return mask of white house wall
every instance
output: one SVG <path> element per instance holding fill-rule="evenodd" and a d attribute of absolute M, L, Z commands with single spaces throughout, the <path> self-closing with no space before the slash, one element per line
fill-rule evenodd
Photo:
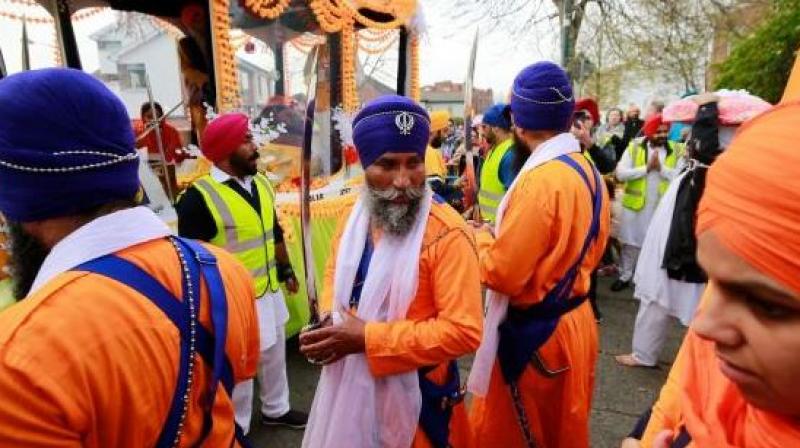
<path fill-rule="evenodd" d="M 118 60 L 117 64 L 139 64 L 144 63 L 149 76 L 155 101 L 159 102 L 166 111 L 182 100 L 182 82 L 180 72 L 180 65 L 176 41 L 166 33 L 154 38 L 122 55 Z M 124 102 L 131 117 L 138 117 L 141 104 L 148 100 L 146 89 L 140 88 L 138 89 L 121 89 L 117 92 Z M 173 115 L 182 117 L 185 113 L 181 107 Z"/>

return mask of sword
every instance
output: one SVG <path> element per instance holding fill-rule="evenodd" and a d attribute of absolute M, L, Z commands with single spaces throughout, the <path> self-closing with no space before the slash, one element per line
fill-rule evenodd
<path fill-rule="evenodd" d="M 167 118 L 181 106 L 184 104 L 181 100 L 179 103 L 178 103 L 160 117 L 151 121 L 144 129 L 140 134 L 136 136 L 136 141 L 138 141 L 151 133 L 156 127 L 158 125 Z M 155 116 L 155 112 L 153 110 L 152 114 Z M 151 108 L 153 107 L 151 104 Z"/>
<path fill-rule="evenodd" d="M 156 134 L 156 141 L 160 156 L 163 168 L 166 187 L 170 202 L 174 201 L 175 196 L 173 190 L 171 181 L 167 165 L 166 153 L 164 148 L 160 126 L 155 126 L 154 130 Z M 145 73 L 146 90 L 151 112 L 155 117 L 156 113 L 155 103 L 153 98 L 149 74 Z"/>
<path fill-rule="evenodd" d="M 473 208 L 472 219 L 477 222 L 481 221 L 478 199 L 478 192 L 479 188 L 478 181 L 478 174 L 474 165 L 472 149 L 472 139 L 471 126 L 473 115 L 473 81 L 475 69 L 479 34 L 479 30 L 476 29 L 471 51 L 465 83 L 464 94 L 464 128 L 465 132 L 464 139 L 466 163 L 466 169 L 472 172 L 474 177 Z"/>
<path fill-rule="evenodd" d="M 320 323 L 312 241 L 310 217 L 310 202 L 311 178 L 310 174 L 316 91 L 319 47 L 315 45 L 310 52 L 304 68 L 304 75 L 306 84 L 307 102 L 304 124 L 304 136 L 302 146 L 300 203 L 301 207 L 301 240 L 303 249 L 306 289 L 310 313 L 309 324 L 302 330 L 307 331 L 318 327 Z"/>

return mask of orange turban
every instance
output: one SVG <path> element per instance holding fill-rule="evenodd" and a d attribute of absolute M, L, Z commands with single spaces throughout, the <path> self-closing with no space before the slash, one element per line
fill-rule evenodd
<path fill-rule="evenodd" d="M 800 199 L 800 151 L 797 147 L 797 131 L 800 127 L 800 101 L 780 105 L 742 126 L 730 146 L 709 169 L 705 191 L 698 210 L 697 234 L 710 230 L 732 251 L 761 272 L 795 291 L 800 293 Z"/>
<path fill-rule="evenodd" d="M 663 121 L 662 114 L 658 113 L 653 115 L 646 120 L 642 128 L 642 133 L 647 139 L 651 139 L 656 132 L 659 126 L 660 126 L 664 123 Z"/>

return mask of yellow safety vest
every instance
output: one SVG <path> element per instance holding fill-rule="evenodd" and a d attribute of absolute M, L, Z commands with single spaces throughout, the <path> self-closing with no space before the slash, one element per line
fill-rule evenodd
<path fill-rule="evenodd" d="M 496 219 L 497 209 L 506 191 L 506 189 L 500 179 L 499 173 L 502 160 L 505 155 L 513 145 L 513 139 L 509 138 L 500 143 L 489 152 L 481 170 L 480 181 L 480 188 L 478 199 L 482 218 L 486 221 L 493 224 Z"/>
<path fill-rule="evenodd" d="M 218 229 L 217 235 L 209 242 L 227 250 L 238 258 L 250 272 L 254 280 L 257 297 L 261 297 L 268 289 L 274 293 L 279 287 L 273 225 L 274 219 L 274 200 L 275 194 L 269 180 L 260 173 L 253 177 L 253 188 L 257 188 L 260 204 L 260 214 L 238 193 L 226 184 L 215 181 L 210 175 L 203 176 L 192 185 L 201 193 Z"/>
<path fill-rule="evenodd" d="M 433 178 L 444 181 L 446 174 L 446 166 L 442 155 L 440 151 L 430 146 L 428 146 L 425 153 L 425 159 L 426 177 Z"/>
<path fill-rule="evenodd" d="M 622 203 L 624 207 L 634 211 L 639 211 L 643 209 L 646 201 L 645 195 L 646 185 L 646 176 L 636 179 L 626 181 Z M 643 141 L 632 141 L 628 148 L 635 167 L 644 167 L 647 163 L 644 145 Z M 669 142 L 672 150 L 667 156 L 663 164 L 669 168 L 675 168 L 677 160 L 683 156 L 684 145 L 679 143 Z M 662 180 L 659 185 L 659 197 L 664 194 L 669 185 L 669 180 Z"/>

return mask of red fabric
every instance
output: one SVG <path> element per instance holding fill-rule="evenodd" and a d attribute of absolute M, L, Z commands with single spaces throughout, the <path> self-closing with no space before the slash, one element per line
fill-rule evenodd
<path fill-rule="evenodd" d="M 227 113 L 219 116 L 210 122 L 206 127 L 203 133 L 201 143 L 201 149 L 204 156 L 211 161 L 215 163 L 225 159 L 237 149 L 245 140 L 248 130 L 248 117 L 242 113 Z"/>
<path fill-rule="evenodd" d="M 642 128 L 642 133 L 647 139 L 651 139 L 656 132 L 659 126 L 660 126 L 664 123 L 663 118 L 661 113 L 652 116 L 646 120 Z"/>
<path fill-rule="evenodd" d="M 598 124 L 600 121 L 600 117 L 598 104 L 593 99 L 589 98 L 582 98 L 577 101 L 575 105 L 575 111 L 587 111 L 592 118 L 594 124 Z"/>
<path fill-rule="evenodd" d="M 183 147 L 182 140 L 178 131 L 171 125 L 162 121 L 160 130 L 166 158 L 168 163 L 179 163 L 188 158 L 183 154 L 177 151 Z M 149 154 L 159 154 L 156 131 L 152 131 L 136 141 L 136 148 L 147 148 Z M 141 120 L 135 120 L 133 124 L 135 134 L 137 137 L 144 131 L 145 127 Z"/>

